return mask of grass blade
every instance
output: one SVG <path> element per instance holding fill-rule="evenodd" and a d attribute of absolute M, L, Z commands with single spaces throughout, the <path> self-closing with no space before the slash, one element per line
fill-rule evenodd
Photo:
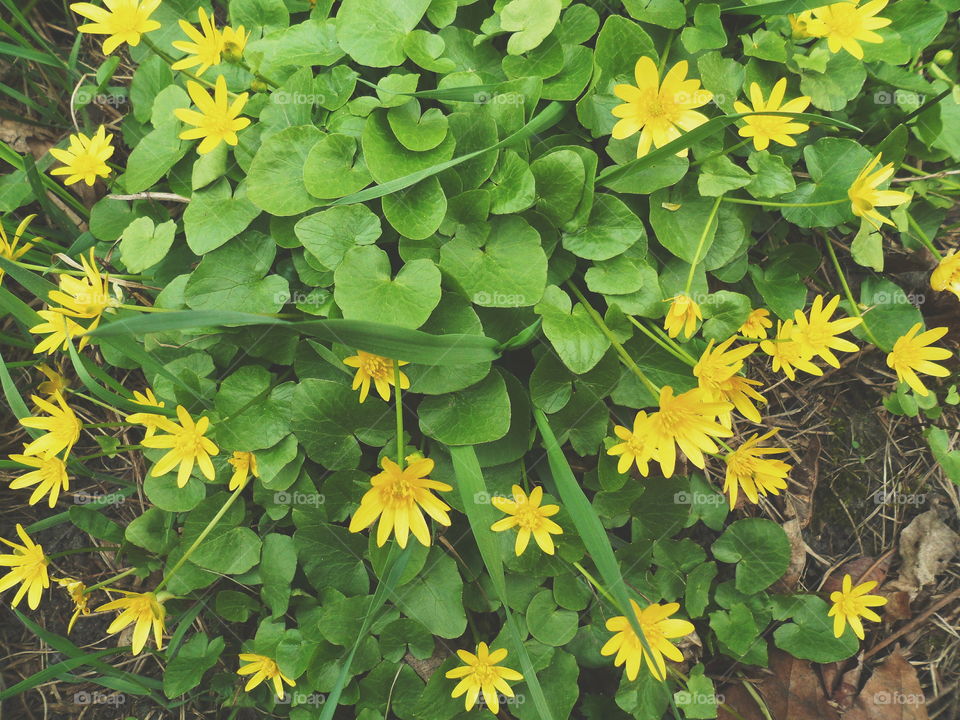
<path fill-rule="evenodd" d="M 517 649 L 525 681 L 529 688 L 541 720 L 552 720 L 552 715 L 534 668 L 508 604 L 505 576 L 498 544 L 489 526 L 497 519 L 492 505 L 475 502 L 476 494 L 487 494 L 486 486 L 474 448 L 470 446 L 453 446 L 449 448 L 457 479 L 457 485 L 479 550 L 505 614 L 505 624 Z"/>

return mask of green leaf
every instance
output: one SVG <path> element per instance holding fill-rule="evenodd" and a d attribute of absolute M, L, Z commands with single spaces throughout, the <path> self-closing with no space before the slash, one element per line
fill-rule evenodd
<path fill-rule="evenodd" d="M 341 47 L 359 64 L 374 67 L 388 67 L 402 65 L 405 57 L 404 42 L 406 35 L 415 29 L 430 5 L 430 0 L 343 0 L 337 15 L 337 39 Z"/>
<path fill-rule="evenodd" d="M 735 164 L 725 155 L 707 159 L 701 164 L 702 171 L 698 178 L 698 188 L 701 195 L 712 197 L 718 197 L 732 190 L 747 186 L 752 180 L 750 173 Z"/>
<path fill-rule="evenodd" d="M 752 152 L 748 158 L 747 164 L 755 174 L 746 188 L 749 193 L 757 198 L 769 198 L 793 191 L 797 187 L 792 174 L 781 157 L 765 150 L 758 152 Z"/>
<path fill-rule="evenodd" d="M 746 320 L 752 309 L 750 298 L 743 294 L 721 290 L 709 295 L 702 307 L 705 321 L 702 327 L 702 334 L 704 338 L 719 343 L 736 334 L 738 330 Z"/>
<path fill-rule="evenodd" d="M 291 428 L 309 457 L 330 470 L 357 468 L 361 454 L 358 438 L 383 445 L 392 434 L 391 419 L 384 403 L 371 394 L 363 404 L 359 403 L 358 392 L 351 390 L 347 382 L 334 382 L 327 380 L 307 379 L 298 384 L 294 393 L 291 414 Z"/>
<path fill-rule="evenodd" d="M 313 124 L 287 128 L 271 136 L 261 144 L 250 166 L 247 178 L 247 196 L 253 204 L 272 215 L 291 216 L 307 211 L 318 204 L 314 196 L 307 191 L 304 178 L 305 168 L 310 152 L 323 135 Z"/>
<path fill-rule="evenodd" d="M 544 589 L 537 593 L 531 601 L 526 612 L 527 625 L 531 635 L 544 644 L 557 647 L 567 644 L 576 634 L 578 626 L 578 616 L 576 612 L 558 609 L 550 590 Z"/>
<path fill-rule="evenodd" d="M 173 243 L 176 230 L 176 223 L 171 220 L 156 226 L 151 218 L 143 216 L 136 219 L 124 230 L 120 245 L 121 260 L 130 272 L 139 273 L 151 267 L 161 261 L 166 255 Z"/>
<path fill-rule="evenodd" d="M 489 234 L 480 246 L 471 239 L 457 237 L 441 247 L 440 268 L 455 279 L 474 304 L 485 307 L 521 307 L 533 305 L 541 299 L 547 281 L 547 259 L 541 245 L 539 233 L 522 218 L 515 216 L 490 218 Z"/>
<path fill-rule="evenodd" d="M 579 257 L 597 261 L 607 260 L 621 254 L 628 249 L 636 245 L 640 245 L 640 252 L 646 253 L 646 232 L 643 222 L 627 205 L 613 195 L 600 194 L 595 197 L 588 223 L 575 231 L 563 234 L 562 241 L 563 247 Z"/>
<path fill-rule="evenodd" d="M 500 11 L 500 25 L 503 30 L 513 33 L 507 43 L 507 50 L 510 55 L 520 55 L 537 48 L 552 31 L 560 18 L 561 0 L 511 0 Z"/>
<path fill-rule="evenodd" d="M 747 518 L 733 522 L 710 548 L 718 560 L 728 563 L 736 563 L 736 589 L 743 593 L 754 594 L 768 587 L 786 572 L 791 556 L 790 543 L 782 528 L 772 521 L 762 518 Z"/>
<path fill-rule="evenodd" d="M 897 339 L 905 334 L 914 324 L 923 322 L 923 317 L 919 310 L 913 303 L 914 296 L 909 296 L 896 284 L 884 278 L 869 276 L 864 279 L 860 289 L 860 303 L 869 310 L 863 314 L 864 323 L 868 324 L 880 348 L 886 352 L 891 351 Z M 858 326 L 852 331 L 859 339 L 868 339 L 862 326 Z"/>
<path fill-rule="evenodd" d="M 428 150 L 418 152 L 407 149 L 398 139 L 393 130 L 386 110 L 380 110 L 373 113 L 368 117 L 363 129 L 362 144 L 366 165 L 374 179 L 380 183 L 395 180 L 450 160 L 454 153 L 455 140 L 452 134 L 446 132 L 440 143 Z"/>
<path fill-rule="evenodd" d="M 169 698 L 177 697 L 198 686 L 201 682 L 206 671 L 216 664 L 225 646 L 224 638 L 219 636 L 210 641 L 204 633 L 198 633 L 183 645 L 176 654 L 166 665 L 163 675 L 163 688 L 165 695 Z"/>
<path fill-rule="evenodd" d="M 285 28 L 289 23 L 289 13 L 283 0 L 232 0 L 229 7 L 230 11 L 230 18 L 233 25 L 244 25 L 249 31 Z"/>
<path fill-rule="evenodd" d="M 246 185 L 241 182 L 233 193 L 228 181 L 224 179 L 202 190 L 195 191 L 183 215 L 184 229 L 188 246 L 196 255 L 203 255 L 219 247 L 245 230 L 261 212 L 246 196 Z"/>
<path fill-rule="evenodd" d="M 707 255 L 717 234 L 718 218 L 711 212 L 716 201 L 708 198 L 701 198 L 689 193 L 683 195 L 665 190 L 661 190 L 651 196 L 649 220 L 659 242 L 674 255 L 690 264 L 697 260 L 701 262 Z M 700 242 L 709 219 L 710 223 L 702 247 Z"/>
<path fill-rule="evenodd" d="M 624 6 L 630 16 L 640 21 L 676 30 L 684 25 L 686 14 L 684 4 L 678 0 L 624 0 Z"/>
<path fill-rule="evenodd" d="M 298 221 L 294 229 L 297 237 L 307 251 L 324 267 L 334 270 L 340 265 L 347 251 L 356 246 L 373 244 L 382 234 L 380 219 L 367 207 L 363 205 L 335 207 L 309 215 Z"/>
<path fill-rule="evenodd" d="M 425 397 L 418 409 L 420 429 L 426 436 L 448 445 L 471 445 L 498 440 L 506 434 L 510 425 L 511 405 L 503 377 L 497 372 L 492 372 L 479 382 L 465 389 L 442 395 Z"/>
<path fill-rule="evenodd" d="M 438 555 L 427 571 L 403 587 L 398 605 L 406 616 L 418 621 L 434 635 L 445 638 L 457 638 L 463 633 L 467 622 L 463 604 L 463 582 L 458 571 L 456 562 L 448 555 Z"/>
<path fill-rule="evenodd" d="M 568 295 L 559 287 L 551 285 L 546 290 L 542 301 L 535 306 L 534 311 L 543 318 L 543 331 L 566 366 L 575 373 L 582 374 L 593 368 L 605 354 L 611 343 L 590 317 L 585 307 L 579 303 L 574 307 Z"/>
<path fill-rule="evenodd" d="M 819 663 L 828 663 L 840 661 L 853 655 L 859 650 L 859 642 L 852 628 L 847 626 L 843 635 L 839 638 L 835 637 L 833 631 L 833 618 L 828 617 L 829 607 L 823 599 L 810 595 L 805 595 L 794 598 L 800 605 L 799 610 L 793 614 L 791 622 L 777 628 L 773 635 L 775 644 L 795 657 L 810 660 Z"/>
<path fill-rule="evenodd" d="M 334 296 L 346 319 L 376 321 L 414 329 L 423 325 L 440 300 L 440 272 L 431 260 L 424 259 L 414 260 L 404 265 L 395 277 L 391 277 L 390 262 L 386 252 L 374 246 L 360 246 L 348 251 L 336 271 Z"/>
<path fill-rule="evenodd" d="M 446 136 L 449 126 L 449 121 L 439 108 L 431 108 L 421 114 L 420 104 L 415 99 L 396 107 L 390 108 L 387 113 L 388 123 L 394 135 L 401 144 L 409 150 L 419 152 L 430 150 L 434 148 L 442 142 Z"/>
<path fill-rule="evenodd" d="M 293 538 L 287 535 L 271 533 L 266 535 L 263 541 L 260 563 L 260 571 L 262 583 L 261 597 L 272 613 L 273 617 L 279 617 L 287 611 L 294 577 L 297 565 L 297 553 Z"/>
<path fill-rule="evenodd" d="M 382 198 L 382 207 L 384 215 L 396 231 L 405 237 L 417 240 L 423 240 L 434 234 L 440 226 L 447 212 L 447 199 L 437 177 L 430 177 L 412 186 Z"/>
<path fill-rule="evenodd" d="M 207 254 L 190 276 L 184 291 L 185 302 L 191 308 L 197 310 L 226 310 L 239 307 L 251 312 L 272 313 L 280 310 L 289 294 L 289 288 L 286 279 L 278 275 L 267 275 L 272 265 L 276 252 L 276 246 L 268 237 L 256 232 L 251 232 Z"/>
<path fill-rule="evenodd" d="M 851 256 L 859 265 L 871 268 L 878 272 L 882 272 L 884 264 L 883 241 L 882 235 L 876 231 L 866 222 L 862 222 L 860 228 L 850 245 Z"/>
<path fill-rule="evenodd" d="M 246 527 L 235 527 L 213 538 L 208 538 L 198 546 L 189 561 L 205 569 L 224 574 L 243 574 L 258 564 L 262 542 L 254 531 Z"/>
<path fill-rule="evenodd" d="M 372 180 L 356 139 L 345 134 L 331 133 L 321 138 L 308 153 L 303 170 L 304 185 L 308 192 L 318 198 L 337 198 L 357 192 L 369 184 Z"/>
<path fill-rule="evenodd" d="M 694 27 L 685 27 L 681 33 L 681 41 L 689 53 L 695 54 L 703 50 L 722 48 L 726 46 L 727 40 L 720 18 L 720 5 L 712 4 L 697 4 L 693 14 Z"/>

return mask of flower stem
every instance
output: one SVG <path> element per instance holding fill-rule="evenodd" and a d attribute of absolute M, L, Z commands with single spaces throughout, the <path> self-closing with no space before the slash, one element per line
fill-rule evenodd
<path fill-rule="evenodd" d="M 135 572 L 136 568 L 130 568 L 117 574 L 101 582 L 85 588 L 83 594 L 88 594 L 95 590 L 99 589 L 106 586 Z"/>
<path fill-rule="evenodd" d="M 84 462 L 96 458 L 113 456 L 123 452 L 139 451 L 145 449 L 143 445 L 137 444 L 127 446 L 121 445 L 112 450 L 78 457 L 74 458 L 79 462 Z"/>
<path fill-rule="evenodd" d="M 720 204 L 723 199 L 722 195 L 716 198 L 704 228 L 699 239 L 687 278 L 685 287 L 684 294 L 688 296 L 691 288 L 696 267 L 700 260 L 701 253 L 706 241 L 707 236 L 717 214 Z"/>
<path fill-rule="evenodd" d="M 829 237 L 825 233 L 822 236 L 825 242 L 827 249 L 844 291 L 846 297 L 853 313 L 856 317 L 860 318 L 865 331 L 871 343 L 879 348 L 880 345 L 860 310 L 858 305 L 854 298 L 850 288 Z"/>
<path fill-rule="evenodd" d="M 573 562 L 572 564 L 588 581 L 609 603 L 615 607 L 619 607 L 617 602 L 602 584 L 598 581 L 578 562 Z"/>
<path fill-rule="evenodd" d="M 181 557 L 170 571 L 166 573 L 157 586 L 153 592 L 159 591 L 176 573 L 186 562 L 196 549 L 219 522 L 243 491 L 244 487 L 242 484 L 234 491 L 217 513 L 208 523 L 187 550 Z"/>
<path fill-rule="evenodd" d="M 661 346 L 665 350 L 679 360 L 691 366 L 696 365 L 696 360 L 673 341 L 666 338 L 654 332 L 643 323 L 633 317 L 628 315 L 627 317 L 630 322 L 654 342 Z"/>
<path fill-rule="evenodd" d="M 149 313 L 160 313 L 175 312 L 175 309 L 150 306 L 143 306 L 124 304 L 120 304 L 116 307 L 123 309 Z"/>
<path fill-rule="evenodd" d="M 403 438 L 403 419 L 401 393 L 401 379 L 399 367 L 399 360 L 393 360 L 394 373 L 395 395 L 396 427 L 397 433 L 397 463 L 401 471 L 404 467 L 403 450 L 404 443 Z"/>
<path fill-rule="evenodd" d="M 44 266 L 26 263 L 18 261 L 10 261 L 22 268 L 39 272 L 54 272 L 58 274 L 82 277 L 86 275 L 85 271 L 62 269 L 55 269 L 50 266 Z M 139 275 L 121 275 L 111 274 L 111 278 L 138 280 L 142 277 Z"/>
<path fill-rule="evenodd" d="M 616 338 L 597 311 L 593 308 L 585 297 L 572 282 L 568 280 L 567 284 L 583 305 L 588 314 L 600 330 L 608 339 L 620 357 L 622 362 L 636 375 L 650 392 L 655 400 L 659 397 L 660 389 L 636 364 L 628 354 L 623 346 Z"/>
<path fill-rule="evenodd" d="M 104 546 L 96 546 L 72 549 L 46 555 L 46 557 L 51 560 L 67 556 L 91 552 L 107 551 L 120 550 L 120 545 L 106 545 Z"/>
<path fill-rule="evenodd" d="M 917 235 L 916 236 L 932 253 L 938 260 L 942 260 L 943 256 L 933 244 L 929 238 L 919 225 L 912 215 L 908 211 L 907 216 L 909 225 Z"/>
<path fill-rule="evenodd" d="M 829 201 L 825 201 L 810 203 L 792 203 L 774 202 L 736 198 L 724 197 L 723 201 L 739 204 L 743 204 L 770 207 L 818 207 L 829 206 L 849 202 L 846 198 Z"/>

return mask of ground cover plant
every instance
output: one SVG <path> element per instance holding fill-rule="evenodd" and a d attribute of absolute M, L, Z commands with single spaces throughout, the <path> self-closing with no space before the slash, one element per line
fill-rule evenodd
<path fill-rule="evenodd" d="M 14 717 L 384 719 L 753 718 L 951 718 L 960 713 L 957 354 L 960 278 L 956 209 L 960 146 L 957 0 L 709 2 L 666 0 L 109 0 L 69 3 L 0 1 L 0 151 L 6 170 L 0 181 L 0 384 L 5 402 L 0 577 L 4 671 L 0 700 Z"/>

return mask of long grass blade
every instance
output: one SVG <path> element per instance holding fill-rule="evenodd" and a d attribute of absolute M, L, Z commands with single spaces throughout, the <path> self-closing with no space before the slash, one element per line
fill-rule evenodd
<path fill-rule="evenodd" d="M 449 448 L 457 479 L 457 484 L 475 539 L 499 600 L 504 610 L 506 627 L 517 648 L 524 677 L 532 696 L 541 720 L 552 720 L 552 715 L 533 665 L 508 604 L 506 583 L 500 551 L 490 527 L 496 519 L 493 506 L 485 503 L 477 503 L 474 498 L 479 494 L 487 494 L 485 482 L 474 448 L 470 446 L 453 446 Z"/>

